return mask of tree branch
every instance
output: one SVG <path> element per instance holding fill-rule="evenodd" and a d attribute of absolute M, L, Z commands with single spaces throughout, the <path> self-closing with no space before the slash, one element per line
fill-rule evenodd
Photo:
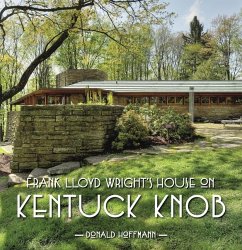
<path fill-rule="evenodd" d="M 33 60 L 24 72 L 21 77 L 18 84 L 5 92 L 2 95 L 0 102 L 1 103 L 12 97 L 22 90 L 23 90 L 28 81 L 29 78 L 39 64 L 51 56 L 63 43 L 69 36 L 69 30 L 73 28 L 78 18 L 76 15 L 73 15 L 72 22 L 70 28 L 63 31 L 60 35 L 58 39 L 51 44 L 48 49 L 46 47 L 45 49 L 42 53 Z"/>
<path fill-rule="evenodd" d="M 29 11 L 44 12 L 53 12 L 71 10 L 80 10 L 85 7 L 94 5 L 94 0 L 88 0 L 86 1 L 80 1 L 79 0 L 78 5 L 68 6 L 59 7 L 51 8 L 46 8 L 34 6 L 29 5 L 29 6 L 14 5 L 12 6 L 5 6 L 0 12 L 0 23 L 2 23 L 6 20 L 11 16 L 15 14 L 15 11 L 20 10 L 25 12 Z M 3 16 L 6 11 L 8 11 L 11 10 L 13 11 L 9 14 L 5 16 Z"/>

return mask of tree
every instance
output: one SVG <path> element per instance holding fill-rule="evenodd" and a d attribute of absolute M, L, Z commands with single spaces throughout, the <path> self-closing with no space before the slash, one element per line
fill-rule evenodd
<path fill-rule="evenodd" d="M 149 76 L 150 53 L 152 44 L 151 37 L 151 24 L 142 23 L 136 23 L 131 26 L 129 20 L 126 24 L 126 29 L 122 33 L 122 41 L 125 45 L 125 47 L 120 46 L 114 41 L 110 41 L 105 48 L 105 54 L 104 58 L 103 63 L 100 64 L 100 68 L 107 72 L 110 79 L 117 80 L 147 80 Z"/>
<path fill-rule="evenodd" d="M 151 65 L 156 78 L 159 80 L 173 80 L 178 79 L 180 62 L 182 52 L 183 48 L 183 42 L 182 38 L 180 34 L 173 34 L 167 25 L 162 25 L 157 31 L 153 31 L 154 49 L 153 49 Z"/>
<path fill-rule="evenodd" d="M 103 34 L 116 41 L 120 43 L 119 39 L 112 38 L 111 30 L 106 30 L 102 25 L 102 21 L 105 15 L 109 20 L 111 28 L 118 31 L 123 28 L 121 19 L 116 17 L 131 18 L 133 23 L 144 18 L 149 22 L 156 20 L 162 20 L 163 13 L 161 11 L 165 6 L 157 0 L 148 0 L 150 1 L 136 0 L 118 1 L 112 0 L 108 1 L 104 0 L 78 0 L 69 1 L 65 0 L 59 1 L 52 0 L 32 1 L 26 0 L 14 5 L 11 0 L 6 0 L 3 7 L 0 11 L 0 28 L 1 32 L 0 45 L 0 51 L 6 50 L 6 41 L 8 37 L 8 30 L 5 25 L 14 18 L 18 20 L 16 24 L 20 26 L 24 35 L 27 26 L 32 25 L 32 37 L 40 30 L 42 26 L 48 24 L 49 29 L 54 30 L 54 32 L 46 43 L 43 50 L 29 62 L 25 62 L 25 67 L 18 82 L 13 86 L 0 93 L 0 104 L 5 101 L 11 98 L 24 89 L 30 77 L 34 71 L 40 64 L 51 56 L 68 38 L 72 33 L 79 32 L 95 32 Z M 119 22 L 118 25 L 115 19 Z"/>
<path fill-rule="evenodd" d="M 76 33 L 69 36 L 69 38 L 65 41 L 61 47 L 57 52 L 55 56 L 55 60 L 58 66 L 65 70 L 70 69 L 74 69 L 81 68 L 85 69 L 96 68 L 99 66 L 100 62 L 104 57 L 104 51 L 108 43 L 108 37 L 103 35 L 104 34 L 88 32 L 84 33 L 85 32 L 79 32 L 81 33 Z"/>
<path fill-rule="evenodd" d="M 190 23 L 190 33 L 187 35 L 183 35 L 184 40 L 186 44 L 189 44 L 202 43 L 202 39 L 205 33 L 203 33 L 203 26 L 198 19 L 197 16 L 194 16 L 193 20 Z"/>
<path fill-rule="evenodd" d="M 234 80 L 241 69 L 241 55 L 242 39 L 240 21 L 239 15 L 233 15 L 231 16 L 219 16 L 213 20 L 213 30 L 217 46 L 218 51 L 221 53 L 223 65 L 224 65 L 226 78 L 228 80 Z"/>
<path fill-rule="evenodd" d="M 203 26 L 199 21 L 196 16 L 195 16 L 191 22 L 190 25 L 190 33 L 187 35 L 183 35 L 184 43 L 184 49 L 182 57 L 182 63 L 180 75 L 182 80 L 192 79 L 198 68 L 203 62 L 208 60 L 212 56 L 214 52 L 214 48 L 212 36 L 208 32 L 204 33 L 203 30 Z"/>
<path fill-rule="evenodd" d="M 196 72 L 192 75 L 191 79 L 194 80 L 224 80 L 224 68 L 222 64 L 221 66 L 220 59 L 221 58 L 214 56 L 213 56 L 208 59 L 209 60 L 204 60 L 197 68 Z"/>

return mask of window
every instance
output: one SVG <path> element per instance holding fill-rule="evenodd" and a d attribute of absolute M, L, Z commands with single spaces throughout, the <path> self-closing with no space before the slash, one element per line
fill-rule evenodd
<path fill-rule="evenodd" d="M 184 102 L 185 104 L 189 104 L 189 97 L 184 97 Z"/>
<path fill-rule="evenodd" d="M 55 104 L 55 97 L 53 96 L 48 96 L 47 100 L 47 104 L 52 104 L 50 105 Z"/>
<path fill-rule="evenodd" d="M 201 103 L 204 104 L 209 104 L 209 97 L 204 96 L 202 97 L 201 98 Z"/>
<path fill-rule="evenodd" d="M 135 104 L 141 104 L 141 98 L 139 97 L 137 97 L 134 99 L 135 101 L 134 100 Z"/>
<path fill-rule="evenodd" d="M 61 105 L 59 104 L 64 104 L 64 97 L 60 96 L 56 96 L 55 99 L 55 104 Z"/>
<path fill-rule="evenodd" d="M 183 97 L 176 97 L 176 104 L 183 105 Z"/>
<path fill-rule="evenodd" d="M 168 99 L 168 104 L 174 104 L 175 102 L 175 97 L 171 96 L 169 96 Z"/>
<path fill-rule="evenodd" d="M 36 104 L 39 105 L 45 105 L 45 96 L 36 96 Z"/>
<path fill-rule="evenodd" d="M 231 97 L 226 97 L 226 103 L 229 104 L 242 104 L 242 96 L 235 96 Z"/>
<path fill-rule="evenodd" d="M 48 96 L 47 99 L 47 104 L 52 105 L 59 105 L 64 104 L 64 97 L 62 96 Z"/>
<path fill-rule="evenodd" d="M 148 103 L 149 105 L 149 97 L 135 97 L 134 100 L 135 103 L 138 104 L 144 104 Z M 131 97 L 130 98 L 131 100 Z"/>
<path fill-rule="evenodd" d="M 218 97 L 210 97 L 210 104 L 218 104 Z"/>
<path fill-rule="evenodd" d="M 126 101 L 127 99 L 127 104 L 132 104 L 132 102 L 133 98 L 131 97 L 127 97 Z"/>
<path fill-rule="evenodd" d="M 147 104 L 148 103 L 149 105 L 149 97 L 142 97 L 141 100 L 141 104 Z"/>
<path fill-rule="evenodd" d="M 158 102 L 158 97 L 150 97 L 150 104 L 157 104 Z"/>
<path fill-rule="evenodd" d="M 233 97 L 234 101 L 233 103 L 236 104 L 242 104 L 242 96 L 235 96 L 237 97 Z"/>
<path fill-rule="evenodd" d="M 164 105 L 168 104 L 167 103 L 167 99 L 166 96 L 161 96 L 163 97 L 159 97 L 159 104 Z"/>
<path fill-rule="evenodd" d="M 226 104 L 226 97 L 219 97 L 219 104 Z"/>

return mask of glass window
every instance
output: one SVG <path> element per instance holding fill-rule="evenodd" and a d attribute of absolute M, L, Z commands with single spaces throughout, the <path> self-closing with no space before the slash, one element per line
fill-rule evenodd
<path fill-rule="evenodd" d="M 234 97 L 234 103 L 237 104 L 242 104 L 242 96 L 238 96 Z"/>
<path fill-rule="evenodd" d="M 226 104 L 226 97 L 219 97 L 219 104 Z"/>
<path fill-rule="evenodd" d="M 52 105 L 59 105 L 64 104 L 64 97 L 62 96 L 48 96 L 47 99 L 47 104 Z"/>
<path fill-rule="evenodd" d="M 36 99 L 36 104 L 39 105 L 45 105 L 45 96 L 37 96 Z"/>
<path fill-rule="evenodd" d="M 55 99 L 55 104 L 60 105 L 62 104 L 63 106 L 64 102 L 64 97 L 62 96 L 56 96 Z"/>
<path fill-rule="evenodd" d="M 142 97 L 141 100 L 141 104 L 144 104 L 149 103 L 149 97 Z"/>
<path fill-rule="evenodd" d="M 159 97 L 159 103 L 163 105 L 166 105 L 167 104 L 166 99 L 167 99 L 166 96 L 161 96 L 163 97 Z"/>
<path fill-rule="evenodd" d="M 132 99 L 133 101 L 132 97 L 127 97 L 126 101 L 127 99 L 127 104 L 132 104 Z"/>
<path fill-rule="evenodd" d="M 141 98 L 140 97 L 136 97 L 135 100 L 136 105 L 137 104 L 141 104 Z"/>
<path fill-rule="evenodd" d="M 158 97 L 150 97 L 150 104 L 157 104 L 158 102 Z"/>
<path fill-rule="evenodd" d="M 175 102 L 175 97 L 171 96 L 169 96 L 168 99 L 168 104 L 174 104 Z"/>
<path fill-rule="evenodd" d="M 176 97 L 176 104 L 183 105 L 183 97 Z"/>
<path fill-rule="evenodd" d="M 47 104 L 53 105 L 54 103 L 55 105 L 55 100 L 54 96 L 48 96 L 47 99 Z"/>
<path fill-rule="evenodd" d="M 189 104 L 189 97 L 184 97 L 184 102 L 185 104 Z"/>
<path fill-rule="evenodd" d="M 209 97 L 204 96 L 202 97 L 201 98 L 201 103 L 204 104 L 209 104 Z"/>
<path fill-rule="evenodd" d="M 218 97 L 210 97 L 210 104 L 218 104 Z"/>

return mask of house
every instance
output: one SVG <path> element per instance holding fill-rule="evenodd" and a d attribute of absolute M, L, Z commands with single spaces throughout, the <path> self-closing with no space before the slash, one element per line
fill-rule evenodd
<path fill-rule="evenodd" d="M 93 102 L 107 102 L 108 95 L 112 93 L 113 105 L 126 105 L 131 103 L 138 104 L 155 104 L 165 109 L 171 107 L 179 112 L 190 113 L 192 118 L 198 119 L 208 119 L 212 121 L 242 116 L 242 81 L 119 81 L 97 80 L 86 80 L 80 81 L 73 79 L 71 83 L 59 84 L 60 87 L 49 89 L 40 89 L 22 97 L 11 103 L 14 105 L 56 105 L 75 104 Z"/>

